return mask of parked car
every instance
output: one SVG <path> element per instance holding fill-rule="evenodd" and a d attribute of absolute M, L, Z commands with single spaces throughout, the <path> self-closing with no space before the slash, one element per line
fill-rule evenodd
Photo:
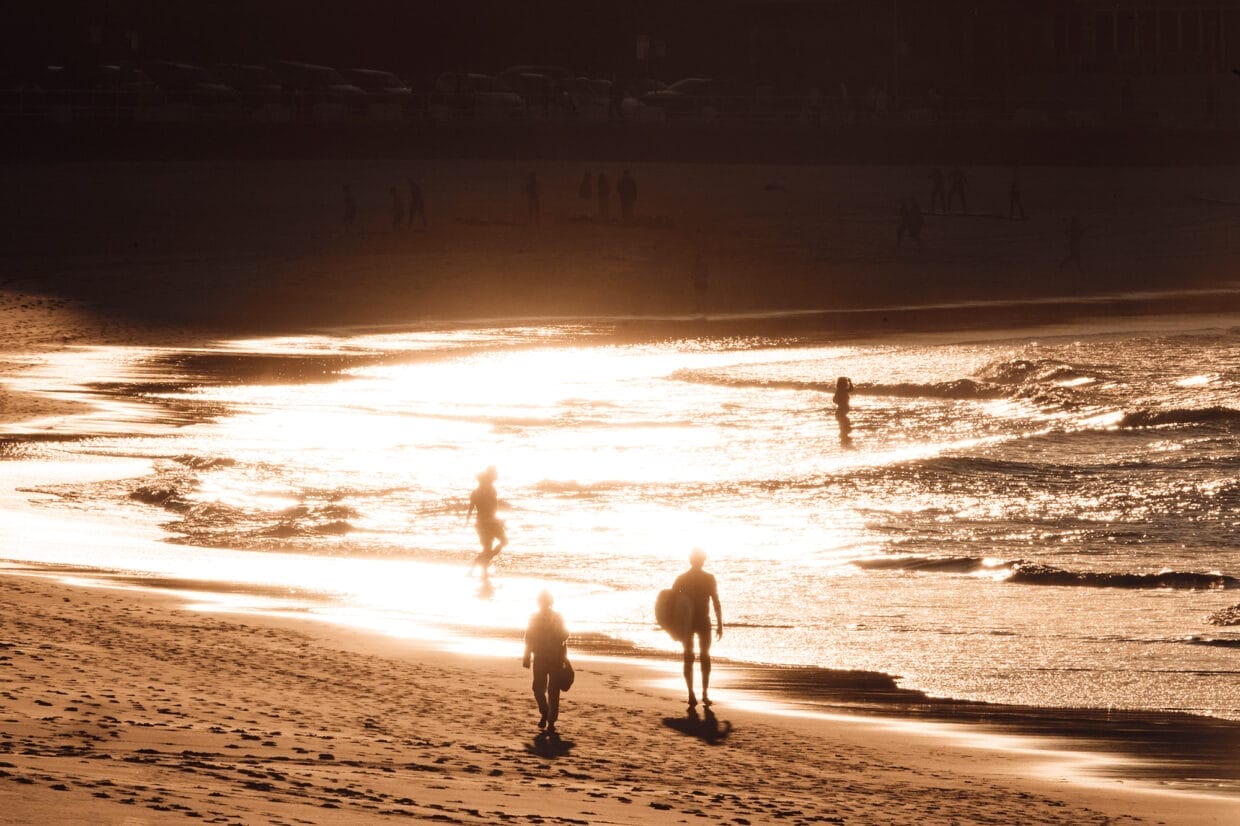
<path fill-rule="evenodd" d="M 238 103 L 238 97 L 233 89 L 213 76 L 208 70 L 201 66 L 187 63 L 155 60 L 144 63 L 142 68 L 164 94 L 166 102 L 208 106 L 215 106 Z"/>
<path fill-rule="evenodd" d="M 506 73 L 500 76 L 502 83 L 521 97 L 529 114 L 544 117 L 555 117 L 573 113 L 573 105 L 566 88 L 557 80 L 548 76 L 530 72 Z"/>
<path fill-rule="evenodd" d="M 453 72 L 439 75 L 435 80 L 429 98 L 429 113 L 432 118 L 439 119 L 459 118 L 504 119 L 524 117 L 526 109 L 521 97 L 497 78 L 482 74 Z"/>
<path fill-rule="evenodd" d="M 728 81 L 711 78 L 684 78 L 664 88 L 646 93 L 641 98 L 642 105 L 660 108 L 667 117 L 697 117 L 708 119 L 738 115 L 746 112 L 752 98 L 738 86 Z"/>
<path fill-rule="evenodd" d="M 270 68 L 280 79 L 284 87 L 298 106 L 304 109 L 316 109 L 326 116 L 331 116 L 332 109 L 355 114 L 366 110 L 367 96 L 364 90 L 346 80 L 336 69 L 321 65 L 292 61 L 277 61 L 270 64 Z"/>
<path fill-rule="evenodd" d="M 562 84 L 575 76 L 573 71 L 565 67 L 550 65 L 540 65 L 524 64 L 511 66 L 500 72 L 500 77 L 518 74 L 535 74 L 544 76 L 558 83 Z"/>
<path fill-rule="evenodd" d="M 574 114 L 581 120 L 607 120 L 611 112 L 612 108 L 619 104 L 613 103 L 613 86 L 611 81 L 604 79 L 594 79 L 586 77 L 570 78 L 565 85 L 567 95 Z"/>
<path fill-rule="evenodd" d="M 261 65 L 247 64 L 231 64 L 217 63 L 212 68 L 213 74 L 236 91 L 246 105 L 253 108 L 284 102 L 284 87 L 279 77 L 269 68 Z"/>
<path fill-rule="evenodd" d="M 138 107 L 157 105 L 162 99 L 161 92 L 151 78 L 142 70 L 133 66 L 113 64 L 85 64 L 81 65 L 47 65 L 39 84 L 47 93 L 47 105 L 61 111 L 71 110 L 79 115 L 94 115 L 131 117 Z"/>
<path fill-rule="evenodd" d="M 407 104 L 412 96 L 412 90 L 409 84 L 391 72 L 369 69 L 350 69 L 340 72 L 346 81 L 362 89 L 374 99 L 385 102 Z"/>

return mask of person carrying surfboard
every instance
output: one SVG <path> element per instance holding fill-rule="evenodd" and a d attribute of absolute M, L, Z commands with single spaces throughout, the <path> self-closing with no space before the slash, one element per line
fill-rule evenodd
<path fill-rule="evenodd" d="M 703 705 L 709 707 L 711 703 L 708 693 L 711 668 L 710 650 L 711 644 L 711 626 L 710 607 L 713 603 L 716 620 L 715 639 L 721 639 L 723 631 L 722 610 L 715 577 L 704 570 L 706 552 L 696 547 L 690 554 L 690 569 L 677 578 L 672 587 L 673 591 L 686 597 L 691 607 L 689 630 L 682 638 L 684 677 L 688 693 L 688 703 L 690 710 L 697 707 L 697 698 L 694 691 L 694 640 L 697 639 L 701 676 Z"/>

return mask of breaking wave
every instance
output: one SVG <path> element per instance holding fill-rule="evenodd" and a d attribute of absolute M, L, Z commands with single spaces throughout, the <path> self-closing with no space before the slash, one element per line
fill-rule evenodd
<path fill-rule="evenodd" d="M 1240 588 L 1240 578 L 1218 573 L 1167 571 L 1152 573 L 1085 571 L 1073 571 L 1023 560 L 999 561 L 975 557 L 921 557 L 915 556 L 858 560 L 852 562 L 853 566 L 866 570 L 895 570 L 925 573 L 974 574 L 984 572 L 1007 573 L 1003 581 L 1017 584 L 1071 586 L 1130 589 L 1205 590 Z"/>
<path fill-rule="evenodd" d="M 1240 603 L 1228 608 L 1222 609 L 1211 614 L 1206 618 L 1206 622 L 1213 625 L 1222 626 L 1240 626 Z"/>
<path fill-rule="evenodd" d="M 1240 411 L 1222 406 L 1214 406 L 1205 408 L 1196 408 L 1157 410 L 1143 409 L 1126 413 L 1118 424 L 1123 428 L 1135 428 L 1177 424 L 1240 424 Z"/>
<path fill-rule="evenodd" d="M 936 398 L 958 400 L 1003 398 L 1011 393 L 1008 389 L 968 378 L 944 382 L 923 384 L 917 383 L 873 384 L 857 383 L 853 390 L 853 395 L 876 396 L 890 396 L 906 398 Z M 831 394 L 835 389 L 834 382 L 745 378 L 726 375 L 715 371 L 693 370 L 680 370 L 672 373 L 670 379 L 679 381 L 736 388 L 807 391 Z"/>

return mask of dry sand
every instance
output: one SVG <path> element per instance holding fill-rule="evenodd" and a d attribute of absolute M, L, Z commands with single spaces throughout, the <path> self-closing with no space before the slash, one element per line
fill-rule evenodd
<path fill-rule="evenodd" d="M 460 823 L 1234 823 L 1240 803 L 1145 792 L 1115 781 L 1096 787 L 1069 781 L 1070 766 L 1048 764 L 1050 756 L 997 751 L 874 724 L 789 718 L 729 708 L 726 689 L 717 690 L 718 737 L 705 738 L 668 725 L 682 712 L 681 692 L 661 687 L 644 668 L 612 660 L 578 661 L 578 681 L 564 699 L 559 743 L 535 743 L 535 712 L 516 639 L 509 658 L 469 657 L 305 621 L 190 611 L 175 596 L 72 586 L 17 570 L 0 576 L 0 823 L 144 823 L 198 821 L 218 823 L 353 823 L 391 821 Z"/>

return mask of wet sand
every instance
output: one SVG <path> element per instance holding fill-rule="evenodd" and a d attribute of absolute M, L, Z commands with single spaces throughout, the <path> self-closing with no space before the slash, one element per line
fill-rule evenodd
<path fill-rule="evenodd" d="M 0 649 L 4 727 L 0 737 L 0 795 L 4 823 L 42 822 L 54 811 L 57 822 L 183 822 L 186 817 L 214 823 L 445 822 L 673 823 L 705 819 L 728 823 L 1023 822 L 1056 823 L 1226 823 L 1240 802 L 1145 791 L 1130 782 L 1070 780 L 1086 765 L 1069 756 L 996 748 L 981 728 L 964 736 L 840 717 L 783 717 L 729 704 L 727 674 L 720 677 L 713 723 L 686 721 L 674 662 L 655 670 L 614 659 L 577 658 L 578 681 L 564 698 L 559 741 L 536 741 L 535 711 L 515 639 L 511 658 L 470 657 L 302 620 L 190 610 L 179 597 L 142 591 L 71 586 L 19 570 L 2 574 Z"/>

